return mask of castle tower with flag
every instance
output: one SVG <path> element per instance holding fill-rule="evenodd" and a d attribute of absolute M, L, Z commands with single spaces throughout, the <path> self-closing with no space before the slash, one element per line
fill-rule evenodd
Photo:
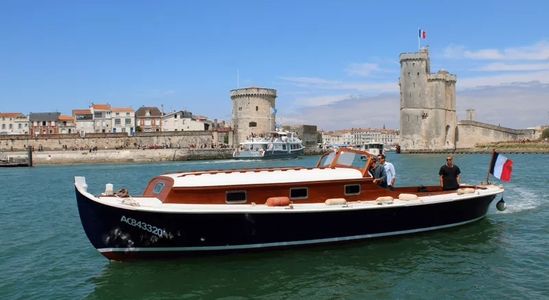
<path fill-rule="evenodd" d="M 423 47 L 417 52 L 400 54 L 401 74 L 399 79 L 400 93 L 400 148 L 409 150 L 455 149 L 457 120 L 456 109 L 456 98 L 455 85 L 457 80 L 456 76 L 443 69 L 439 70 L 436 74 L 430 73 L 430 62 L 428 47 Z"/>

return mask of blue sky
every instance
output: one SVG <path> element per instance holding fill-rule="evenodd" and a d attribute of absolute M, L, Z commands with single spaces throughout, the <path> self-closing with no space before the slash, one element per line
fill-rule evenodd
<path fill-rule="evenodd" d="M 520 128 L 549 123 L 549 3 L 540 1 L 392 1 L 384 4 L 380 1 L 287 1 L 205 1 L 45 1 L 3 0 L 0 5 L 0 111 L 40 112 L 57 110 L 68 115 L 72 109 L 88 107 L 91 102 L 121 106 L 164 105 L 165 110 L 186 109 L 196 114 L 231 121 L 230 90 L 237 87 L 237 68 L 240 87 L 253 85 L 278 89 L 277 119 L 284 124 L 312 124 L 326 130 L 360 127 L 398 127 L 399 108 L 398 87 L 399 66 L 398 57 L 401 52 L 417 51 L 418 26 L 428 32 L 421 45 L 429 45 L 432 73 L 442 67 L 457 75 L 457 106 L 459 119 L 465 118 L 465 108 L 475 108 L 477 120 L 514 128 Z"/>

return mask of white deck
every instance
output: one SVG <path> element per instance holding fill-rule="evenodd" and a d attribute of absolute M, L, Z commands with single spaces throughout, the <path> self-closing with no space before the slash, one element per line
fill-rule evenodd
<path fill-rule="evenodd" d="M 359 170 L 347 168 L 325 169 L 306 169 L 304 168 L 299 170 L 289 169 L 285 171 L 279 170 L 270 171 L 264 170 L 257 172 L 250 170 L 244 173 L 238 171 L 234 171 L 230 173 L 225 173 L 221 172 L 213 174 L 207 174 L 195 175 L 191 172 L 166 174 L 162 175 L 163 176 L 174 178 L 174 187 L 198 187 L 238 185 L 269 184 L 322 181 L 331 180 L 358 179 L 363 177 Z"/>
<path fill-rule="evenodd" d="M 482 196 L 502 194 L 504 190 L 501 186 L 490 185 L 485 189 L 476 189 L 474 193 L 459 195 L 456 193 L 442 195 L 426 196 L 419 197 L 417 200 L 410 200 L 406 201 L 395 199 L 392 204 L 377 204 L 374 199 L 363 199 L 365 200 L 349 202 L 345 205 L 327 205 L 323 203 L 300 204 L 298 199 L 293 202 L 293 208 L 285 207 L 269 207 L 263 203 L 251 204 L 218 204 L 214 205 L 194 204 L 164 204 L 156 198 L 150 197 L 124 198 L 120 198 L 112 196 L 106 197 L 97 197 L 85 191 L 86 182 L 84 177 L 75 177 L 75 185 L 82 194 L 94 201 L 110 206 L 130 210 L 173 213 L 276 213 L 324 212 L 329 211 L 371 209 L 380 209 L 392 207 L 425 205 L 443 202 L 447 202 L 458 201 Z"/>

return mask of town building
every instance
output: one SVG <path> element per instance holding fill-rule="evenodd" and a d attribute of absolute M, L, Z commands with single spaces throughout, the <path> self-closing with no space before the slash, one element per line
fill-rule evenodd
<path fill-rule="evenodd" d="M 109 104 L 97 104 L 91 103 L 90 109 L 93 115 L 94 129 L 95 133 L 103 133 L 112 132 L 111 119 L 111 108 Z"/>
<path fill-rule="evenodd" d="M 160 110 L 156 107 L 142 106 L 135 112 L 136 126 L 136 131 L 139 127 L 141 131 L 146 132 L 157 132 L 162 131 L 162 117 L 163 115 Z"/>
<path fill-rule="evenodd" d="M 0 111 L 0 135 L 8 135 L 29 134 L 29 126 L 28 117 L 22 113 L 18 112 L 11 112 L 1 113 Z"/>
<path fill-rule="evenodd" d="M 77 133 L 75 121 L 75 118 L 71 116 L 64 115 L 60 115 L 58 119 L 58 133 L 63 134 L 68 134 Z"/>
<path fill-rule="evenodd" d="M 111 107 L 111 116 L 112 122 L 111 124 L 112 132 L 116 133 L 117 132 L 127 133 L 132 136 L 135 131 L 135 110 L 131 107 Z"/>
<path fill-rule="evenodd" d="M 72 111 L 72 115 L 74 118 L 75 128 L 75 132 L 79 133 L 81 136 L 85 136 L 86 133 L 94 133 L 95 131 L 94 126 L 93 115 L 90 109 L 76 109 Z"/>
<path fill-rule="evenodd" d="M 28 132 L 32 135 L 47 134 L 58 134 L 58 124 L 60 113 L 58 112 L 47 112 L 35 113 L 31 112 L 29 115 L 29 120 L 30 126 L 29 124 L 30 131 Z"/>

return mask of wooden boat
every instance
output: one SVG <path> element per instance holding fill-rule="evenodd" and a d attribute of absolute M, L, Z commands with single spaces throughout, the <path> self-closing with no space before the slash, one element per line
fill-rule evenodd
<path fill-rule="evenodd" d="M 370 156 L 368 152 L 353 149 L 339 148 L 322 155 L 315 167 L 281 167 L 275 168 L 184 171 L 166 173 L 152 178 L 141 195 L 129 194 L 124 188 L 114 192 L 112 185 L 107 183 L 105 193 L 96 196 L 88 192 L 85 177 L 75 177 L 76 198 L 83 229 L 94 247 L 109 260 L 127 260 L 165 258 L 193 255 L 217 254 L 236 251 L 259 250 L 343 242 L 441 229 L 473 222 L 485 216 L 491 202 L 504 191 L 502 187 L 493 185 L 464 186 L 454 191 L 442 191 L 439 186 L 419 186 L 397 187 L 392 191 L 384 189 L 373 183 L 368 171 L 371 160 L 365 162 L 360 159 L 361 155 Z"/>

